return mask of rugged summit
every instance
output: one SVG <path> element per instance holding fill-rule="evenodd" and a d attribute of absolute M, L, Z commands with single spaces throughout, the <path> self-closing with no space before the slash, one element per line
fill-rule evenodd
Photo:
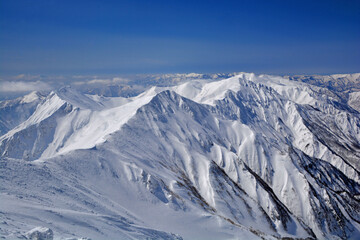
<path fill-rule="evenodd" d="M 0 137 L 1 177 L 1 234 L 7 238 L 18 237 L 37 226 L 51 228 L 58 238 L 74 236 L 98 239 L 144 239 L 148 238 L 171 239 L 272 239 L 281 238 L 356 239 L 360 237 L 360 174 L 360 114 L 354 109 L 340 100 L 331 90 L 280 77 L 242 73 L 225 79 L 192 80 L 172 87 L 152 87 L 138 96 L 126 98 L 118 97 L 113 98 L 82 94 L 70 88 L 65 88 L 55 91 L 39 102 L 32 115 Z"/>

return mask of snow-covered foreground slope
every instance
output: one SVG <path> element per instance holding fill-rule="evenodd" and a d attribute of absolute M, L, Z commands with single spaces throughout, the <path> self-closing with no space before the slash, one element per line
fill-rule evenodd
<path fill-rule="evenodd" d="M 285 237 L 331 239 L 345 238 L 356 239 L 360 237 L 360 184 L 359 173 L 360 147 L 360 129 L 359 114 L 349 107 L 338 104 L 329 91 L 302 83 L 273 76 L 256 76 L 252 74 L 241 74 L 221 81 L 197 80 L 166 88 L 154 87 L 133 98 L 109 98 L 80 94 L 69 87 L 53 92 L 39 104 L 34 112 L 27 120 L 0 137 L 1 171 L 1 198 L 0 213 L 3 220 L 0 224 L 1 234 L 7 238 L 17 238 L 37 226 L 53 229 L 55 238 L 84 237 L 95 239 L 269 239 Z"/>

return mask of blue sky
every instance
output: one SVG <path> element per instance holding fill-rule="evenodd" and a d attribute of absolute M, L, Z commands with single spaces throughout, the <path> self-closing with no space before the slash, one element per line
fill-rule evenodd
<path fill-rule="evenodd" d="M 360 1 L 345 0 L 311 1 L 239 1 L 168 1 L 138 1 L 48 0 L 0 0 L 0 75 L 33 74 L 121 74 L 144 73 L 204 72 L 208 73 L 243 71 L 248 72 L 278 74 L 320 74 L 360 72 Z"/>

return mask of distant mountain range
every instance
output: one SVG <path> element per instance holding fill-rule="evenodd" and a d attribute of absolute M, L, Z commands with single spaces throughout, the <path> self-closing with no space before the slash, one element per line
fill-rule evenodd
<path fill-rule="evenodd" d="M 203 239 L 273 239 L 290 238 L 313 239 L 360 239 L 360 74 L 348 74 L 324 76 L 293 76 L 289 77 L 235 73 L 231 74 L 189 74 L 151 75 L 126 85 L 98 85 L 94 88 L 63 87 L 46 94 L 34 92 L 18 99 L 0 102 L 0 217 L 0 235 L 6 239 L 26 238 L 39 229 L 53 233 L 55 239 Z"/>

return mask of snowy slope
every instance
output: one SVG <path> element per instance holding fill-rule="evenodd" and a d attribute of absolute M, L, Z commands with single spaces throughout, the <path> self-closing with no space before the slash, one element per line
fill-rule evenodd
<path fill-rule="evenodd" d="M 24 121 L 28 119 L 30 115 L 34 112 L 38 104 L 43 100 L 44 96 L 38 92 L 31 92 L 31 93 L 22 97 L 12 100 L 0 101 L 0 136 L 6 133 Z"/>
<path fill-rule="evenodd" d="M 349 97 L 348 102 L 349 106 L 351 106 L 351 107 L 359 112 L 360 112 L 360 92 L 358 91 L 354 92 L 353 92 L 349 94 Z"/>
<path fill-rule="evenodd" d="M 40 104 L 29 118 L 0 138 L 1 170 L 1 212 L 4 221 L 0 223 L 2 235 L 8 238 L 17 237 L 38 226 L 51 228 L 57 238 L 74 236 L 98 239 L 142 239 L 149 238 L 172 239 L 268 239 L 285 237 L 331 239 L 344 238 L 355 239 L 360 236 L 359 182 L 360 126 L 358 113 L 343 105 L 328 90 L 275 76 L 242 73 L 223 80 L 194 80 L 171 87 L 154 87 L 135 97 L 127 98 L 110 98 L 81 94 L 70 88 L 64 88 L 53 92 Z"/>

